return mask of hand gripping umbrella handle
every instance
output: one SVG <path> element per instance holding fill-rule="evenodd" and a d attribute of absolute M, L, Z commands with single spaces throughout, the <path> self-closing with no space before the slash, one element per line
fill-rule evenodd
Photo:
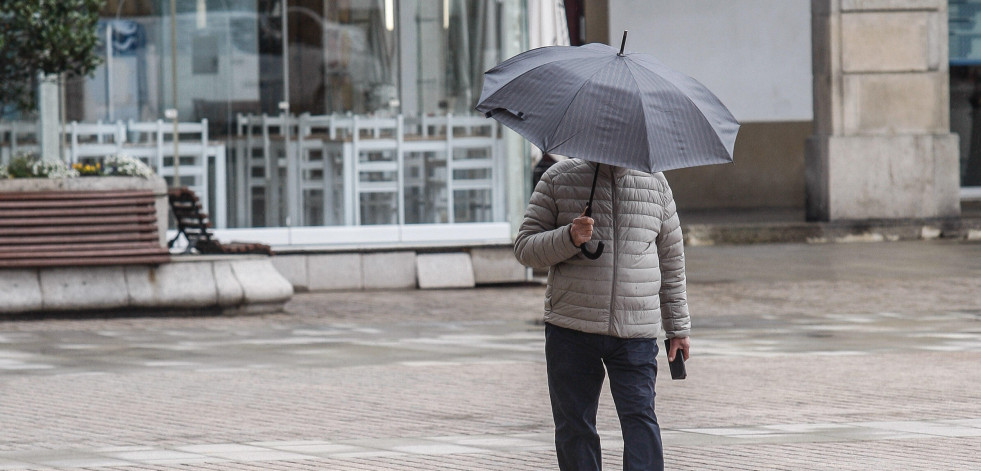
<path fill-rule="evenodd" d="M 586 243 L 583 243 L 580 247 L 582 254 L 587 258 L 591 260 L 596 260 L 602 255 L 605 245 L 603 241 L 599 241 L 595 253 L 586 248 Z M 594 196 L 596 184 L 600 164 L 597 163 L 592 184 L 589 200 L 584 211 L 584 215 L 591 218 L 593 196 Z"/>
<path fill-rule="evenodd" d="M 587 258 L 591 260 L 595 260 L 599 258 L 602 254 L 604 250 L 605 246 L 604 241 L 599 241 L 595 252 L 591 252 L 586 246 L 586 243 L 583 243 L 580 247 L 582 254 Z M 584 216 L 591 217 L 591 201 L 587 206 L 584 212 Z"/>

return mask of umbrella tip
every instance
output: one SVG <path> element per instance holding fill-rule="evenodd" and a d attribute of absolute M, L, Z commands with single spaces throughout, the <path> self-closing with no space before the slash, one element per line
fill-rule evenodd
<path fill-rule="evenodd" d="M 625 44 L 627 37 L 628 30 L 624 30 L 621 45 L 620 50 L 618 54 L 619 56 L 623 56 L 624 54 L 624 50 Z"/>

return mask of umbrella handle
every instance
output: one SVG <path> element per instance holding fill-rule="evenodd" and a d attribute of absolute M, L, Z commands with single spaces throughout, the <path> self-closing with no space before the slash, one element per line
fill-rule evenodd
<path fill-rule="evenodd" d="M 587 258 L 591 260 L 595 260 L 599 258 L 603 252 L 605 246 L 603 241 L 599 241 L 595 252 L 592 252 L 587 249 L 585 242 L 580 246 L 582 254 Z M 592 204 L 600 165 L 598 162 L 595 169 L 589 200 L 586 206 L 583 214 L 587 217 L 591 217 L 592 211 Z"/>
<path fill-rule="evenodd" d="M 599 258 L 602 254 L 604 250 L 605 246 L 604 241 L 599 241 L 595 252 L 592 252 L 587 249 L 585 243 L 580 246 L 581 251 L 583 255 L 587 258 L 591 260 L 595 260 Z"/>

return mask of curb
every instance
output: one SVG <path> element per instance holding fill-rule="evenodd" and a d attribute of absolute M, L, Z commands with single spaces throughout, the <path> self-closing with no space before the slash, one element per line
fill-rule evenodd
<path fill-rule="evenodd" d="M 704 245 L 782 243 L 841 243 L 947 239 L 981 241 L 981 217 L 963 217 L 959 218 L 837 221 L 833 222 L 763 222 L 720 224 L 682 224 L 686 245 L 693 246 Z"/>

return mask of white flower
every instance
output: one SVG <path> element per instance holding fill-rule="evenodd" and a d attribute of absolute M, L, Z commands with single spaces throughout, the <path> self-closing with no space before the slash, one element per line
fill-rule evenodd
<path fill-rule="evenodd" d="M 135 176 L 145 178 L 151 177 L 154 173 L 152 169 L 141 161 L 128 155 L 122 154 L 117 154 L 113 155 L 109 155 L 104 158 L 103 165 L 105 175 L 124 176 Z"/>
<path fill-rule="evenodd" d="M 37 177 L 45 177 L 50 179 L 59 178 L 74 178 L 79 176 L 79 172 L 60 161 L 47 161 L 41 160 L 32 164 L 31 169 L 31 173 Z"/>
<path fill-rule="evenodd" d="M 9 178 L 9 173 L 6 167 L 2 165 L 0 165 L 0 179 L 5 179 Z"/>

